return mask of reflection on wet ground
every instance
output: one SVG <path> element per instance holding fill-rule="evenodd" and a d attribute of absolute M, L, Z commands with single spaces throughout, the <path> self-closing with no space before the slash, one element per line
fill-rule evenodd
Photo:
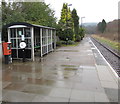
<path fill-rule="evenodd" d="M 98 78 L 96 69 L 95 65 L 95 61 L 92 50 L 87 38 L 85 38 L 81 43 L 81 44 L 75 47 L 63 47 L 56 50 L 56 52 L 49 53 L 49 54 L 42 58 L 38 57 L 36 57 L 35 62 L 30 62 L 30 61 L 23 63 L 19 60 L 14 60 L 12 64 L 8 65 L 3 64 L 2 68 L 2 72 L 3 78 L 2 77 L 3 83 L 3 101 L 18 102 L 23 102 L 21 101 L 29 102 L 33 101 L 37 102 L 50 102 L 55 100 L 52 99 L 56 99 L 55 102 L 60 101 L 58 102 L 66 101 L 64 102 L 76 101 L 97 102 L 95 98 L 96 93 L 101 92 L 105 97 L 104 96 L 104 101 L 108 101 L 108 100 Z M 92 95 L 88 98 L 85 97 L 85 95 L 89 95 L 89 91 Z M 78 93 L 74 92 L 78 91 Z"/>
<path fill-rule="evenodd" d="M 59 49 L 55 52 L 78 52 L 78 50 L 59 50 Z"/>

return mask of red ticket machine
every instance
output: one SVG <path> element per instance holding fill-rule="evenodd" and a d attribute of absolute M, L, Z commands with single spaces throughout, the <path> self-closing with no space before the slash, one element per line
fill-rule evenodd
<path fill-rule="evenodd" d="M 5 62 L 6 64 L 10 63 L 11 59 L 11 42 L 3 42 L 2 47 L 3 45 L 3 54 L 5 57 Z"/>

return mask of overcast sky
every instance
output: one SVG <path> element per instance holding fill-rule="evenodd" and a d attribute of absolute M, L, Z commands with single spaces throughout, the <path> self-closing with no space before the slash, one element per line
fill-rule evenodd
<path fill-rule="evenodd" d="M 76 9 L 79 17 L 86 17 L 83 20 L 84 24 L 86 22 L 99 22 L 103 20 L 101 19 L 105 19 L 108 22 L 114 20 L 114 19 L 118 19 L 118 3 L 120 0 L 45 0 L 46 4 L 50 4 L 50 6 L 54 11 L 55 9 L 55 15 L 58 19 L 59 20 L 61 12 L 61 10 L 64 2 L 65 3 L 72 4 L 72 6 L 70 6 L 71 10 L 74 8 Z"/>

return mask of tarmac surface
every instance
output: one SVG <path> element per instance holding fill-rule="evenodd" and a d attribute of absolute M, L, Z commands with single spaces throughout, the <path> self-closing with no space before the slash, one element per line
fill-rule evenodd
<path fill-rule="evenodd" d="M 12 64 L 6 65 L 2 64 L 2 101 L 7 102 L 67 102 L 65 103 L 75 102 L 118 102 L 118 80 L 117 78 L 111 70 L 109 66 L 97 50 L 96 48 L 91 41 L 89 37 L 85 37 L 80 43 L 78 46 L 73 47 L 71 46 L 58 48 L 55 52 L 50 53 L 42 58 L 36 57 L 35 62 L 30 62 L 30 61 L 23 63 L 20 61 L 16 61 L 14 60 Z"/>

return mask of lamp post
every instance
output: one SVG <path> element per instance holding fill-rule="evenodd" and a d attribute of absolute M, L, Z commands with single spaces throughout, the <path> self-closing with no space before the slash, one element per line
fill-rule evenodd
<path fill-rule="evenodd" d="M 81 29 L 82 27 L 82 19 L 86 17 L 81 17 Z"/>
<path fill-rule="evenodd" d="M 72 6 L 72 4 L 68 4 L 68 6 Z"/>

